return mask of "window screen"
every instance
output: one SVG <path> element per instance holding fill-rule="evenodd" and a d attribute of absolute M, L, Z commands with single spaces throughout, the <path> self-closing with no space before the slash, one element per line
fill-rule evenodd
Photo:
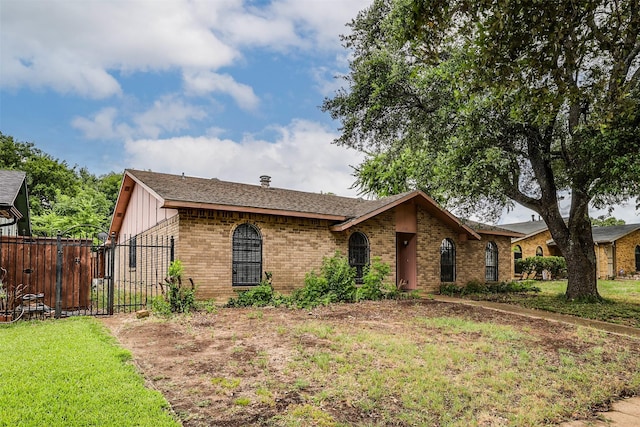
<path fill-rule="evenodd" d="M 257 228 L 249 224 L 242 224 L 236 228 L 233 234 L 232 275 L 232 286 L 250 286 L 257 285 L 261 282 L 262 266 L 262 239 Z"/>
<path fill-rule="evenodd" d="M 441 254 L 441 282 L 455 282 L 455 245 L 451 239 L 446 238 L 442 241 L 440 250 Z"/>

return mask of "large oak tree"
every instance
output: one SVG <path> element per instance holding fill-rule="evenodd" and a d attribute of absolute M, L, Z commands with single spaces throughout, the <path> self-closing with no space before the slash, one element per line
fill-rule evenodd
<path fill-rule="evenodd" d="M 545 221 L 568 266 L 567 298 L 597 298 L 596 260 L 588 210 L 590 205 L 601 207 L 639 197 L 640 193 L 640 7 L 637 0 L 377 0 L 350 23 L 351 33 L 342 38 L 352 55 L 346 87 L 324 102 L 323 109 L 342 122 L 341 135 L 335 142 L 366 151 L 366 161 L 356 169 L 357 183 L 363 192 L 383 195 L 420 187 L 448 207 L 456 207 L 463 213 L 474 212 L 493 220 L 514 201 L 537 212 Z M 562 216 L 559 205 L 563 197 L 571 198 L 568 219 Z"/>

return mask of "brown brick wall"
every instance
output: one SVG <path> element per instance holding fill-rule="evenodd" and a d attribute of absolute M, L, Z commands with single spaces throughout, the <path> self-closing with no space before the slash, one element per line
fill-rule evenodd
<path fill-rule="evenodd" d="M 423 209 L 418 208 L 418 285 L 420 290 L 427 293 L 438 293 L 440 285 L 440 247 L 443 240 L 447 237 L 454 242 L 456 250 L 456 277 L 455 284 L 463 285 L 472 280 L 485 281 L 485 247 L 489 241 L 494 241 L 498 248 L 498 281 L 511 280 L 511 259 L 510 238 L 504 236 L 482 235 L 482 240 L 467 240 L 461 239 L 459 234 L 449 227 L 443 224 Z"/>
<path fill-rule="evenodd" d="M 371 259 L 378 257 L 392 268 L 388 281 L 392 283 L 396 282 L 396 242 L 395 209 L 390 209 L 343 232 L 330 232 L 328 221 L 270 215 L 196 210 L 181 210 L 175 256 L 185 264 L 185 276 L 193 278 L 198 286 L 198 298 L 213 298 L 222 303 L 244 288 L 233 288 L 231 275 L 233 230 L 240 224 L 250 223 L 260 231 L 263 241 L 263 271 L 273 272 L 273 286 L 278 292 L 287 293 L 304 284 L 304 277 L 311 270 L 319 271 L 323 257 L 332 256 L 337 250 L 346 255 L 348 251 L 348 239 L 355 232 L 363 232 L 369 240 Z M 457 284 L 463 284 L 473 279 L 484 281 L 485 273 L 485 245 L 492 239 L 499 247 L 499 280 L 508 280 L 510 276 L 510 241 L 508 237 L 483 235 L 483 241 L 463 241 L 458 234 L 419 206 L 418 211 L 417 262 L 417 290 L 432 293 L 438 292 L 440 284 L 440 243 L 446 237 L 451 238 L 456 245 Z"/>
<path fill-rule="evenodd" d="M 626 275 L 635 270 L 635 246 L 640 244 L 640 229 L 619 239 L 615 243 L 615 248 L 610 244 L 602 244 L 594 246 L 597 260 L 597 272 L 598 278 L 603 279 L 619 274 L 620 270 L 624 270 Z M 548 230 L 525 239 L 518 241 L 511 245 L 513 249 L 517 245 L 521 246 L 523 253 L 523 258 L 534 256 L 537 246 L 542 246 L 544 256 L 561 256 L 557 248 L 553 246 L 550 247 L 546 245 L 546 241 L 552 238 Z"/>
<path fill-rule="evenodd" d="M 616 275 L 621 271 L 619 270 L 624 270 L 625 274 L 629 274 L 636 271 L 635 258 L 635 250 L 636 246 L 640 245 L 640 230 L 637 230 L 619 239 L 615 242 L 616 268 Z"/>

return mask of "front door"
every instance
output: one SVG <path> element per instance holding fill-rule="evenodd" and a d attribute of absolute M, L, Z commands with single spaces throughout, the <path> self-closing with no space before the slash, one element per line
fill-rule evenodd
<path fill-rule="evenodd" d="M 403 290 L 413 290 L 417 289 L 417 276 L 416 269 L 417 263 L 416 259 L 417 247 L 417 239 L 415 233 L 397 233 L 396 236 L 397 258 L 397 271 L 396 278 L 398 287 Z"/>

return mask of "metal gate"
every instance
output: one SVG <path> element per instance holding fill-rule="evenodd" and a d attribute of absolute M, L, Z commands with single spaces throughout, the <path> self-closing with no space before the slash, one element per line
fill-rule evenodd
<path fill-rule="evenodd" d="M 25 309 L 25 317 L 42 317 L 53 316 L 57 318 L 78 315 L 110 315 L 114 313 L 135 311 L 146 307 L 158 293 L 158 285 L 165 277 L 174 253 L 174 237 L 149 235 L 130 238 L 118 243 L 113 235 L 110 239 L 106 233 L 85 226 L 73 227 L 82 232 L 70 237 L 72 229 L 60 233 L 55 237 L 29 237 L 0 235 L 0 266 L 7 271 L 4 281 L 4 290 L 10 293 L 20 289 L 19 301 Z"/>

